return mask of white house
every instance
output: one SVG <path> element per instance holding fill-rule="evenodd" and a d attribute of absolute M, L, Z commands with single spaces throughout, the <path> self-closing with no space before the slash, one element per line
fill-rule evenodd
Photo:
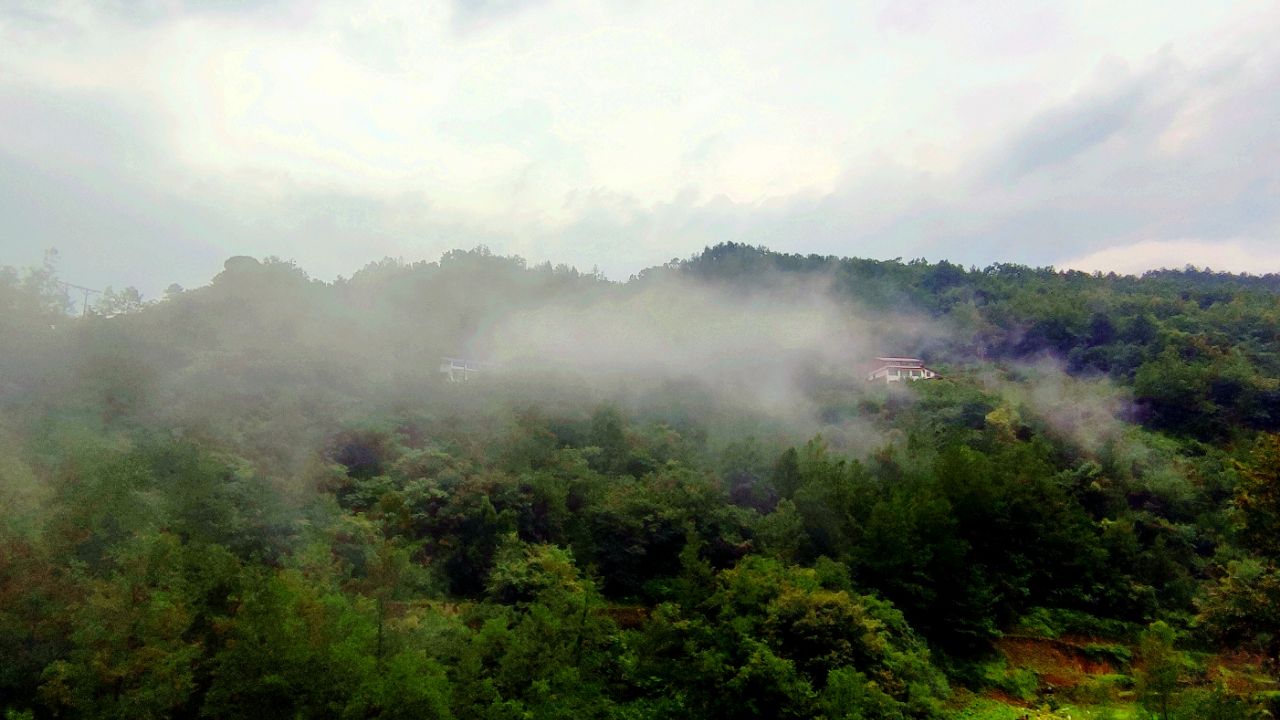
<path fill-rule="evenodd" d="M 441 359 L 440 371 L 449 382 L 463 382 L 472 379 L 483 370 L 490 369 L 490 364 L 461 358 L 445 357 Z"/>
<path fill-rule="evenodd" d="M 909 380 L 933 379 L 939 377 L 938 373 L 924 366 L 923 361 L 917 358 L 891 357 L 876 357 L 875 369 L 868 374 L 867 379 L 871 381 L 899 382 Z"/>

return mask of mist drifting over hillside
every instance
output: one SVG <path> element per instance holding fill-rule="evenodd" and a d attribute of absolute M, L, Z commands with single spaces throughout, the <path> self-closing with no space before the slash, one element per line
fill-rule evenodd
<path fill-rule="evenodd" d="M 1063 646 L 1063 633 L 1100 633 L 1116 644 L 1103 669 L 1149 677 L 1126 643 L 1179 650 L 1160 624 L 1192 616 L 1201 653 L 1228 646 L 1273 653 L 1268 629 L 1232 610 L 1272 577 L 1265 489 L 1280 404 L 1275 279 L 1189 270 L 1125 278 L 1003 264 L 980 269 L 937 263 L 791 255 L 726 243 L 620 281 L 478 249 L 450 251 L 435 262 L 378 261 L 333 282 L 315 280 L 294 262 L 233 256 L 210 282 L 150 300 L 126 288 L 77 313 L 55 265 L 0 272 L 0 500 L 8 510 L 0 529 L 0 615 L 3 703 L 44 716 L 111 717 L 256 717 L 266 705 L 318 719 L 340 704 L 352 716 L 466 717 L 584 707 L 597 717 L 845 717 L 844 710 L 921 720 L 953 718 L 1020 656 L 1002 638 Z M 919 357 L 939 378 L 888 383 L 867 376 L 880 355 Z M 1230 694 L 1188 683 L 1177 702 L 1257 705 L 1253 686 Z"/>
<path fill-rule="evenodd" d="M 794 442 L 823 431 L 842 447 L 871 448 L 879 436 L 856 416 L 825 417 L 816 393 L 825 385 L 838 384 L 850 398 L 867 391 L 863 375 L 875 355 L 909 352 L 946 341 L 946 324 L 910 308 L 870 309 L 837 288 L 830 270 L 794 275 L 772 271 L 745 283 L 699 276 L 676 268 L 658 268 L 628 282 L 612 282 L 565 267 L 527 268 L 521 260 L 482 251 L 449 253 L 438 263 L 378 262 L 337 283 L 316 282 L 291 263 L 233 258 L 212 282 L 121 313 L 55 322 L 50 334 L 87 351 L 49 358 L 48 374 L 75 385 L 108 371 L 129 377 L 128 388 L 110 390 L 118 412 L 162 419 L 176 427 L 207 428 L 234 417 L 270 415 L 275 423 L 292 416 L 299 425 L 330 422 L 356 407 L 410 405 L 422 413 L 497 406 L 617 403 L 662 417 L 664 404 L 680 398 L 681 411 L 670 418 L 714 424 L 746 423 Z M 443 358 L 462 358 L 486 368 L 464 385 L 454 384 L 439 368 Z M 16 401 L 26 389 L 10 387 Z"/>
<path fill-rule="evenodd" d="M 0 0 L 0 720 L 1257 720 L 1280 717 L 1280 116 L 1280 2 L 967 3 L 938 0 L 766 3 L 575 0 Z"/>

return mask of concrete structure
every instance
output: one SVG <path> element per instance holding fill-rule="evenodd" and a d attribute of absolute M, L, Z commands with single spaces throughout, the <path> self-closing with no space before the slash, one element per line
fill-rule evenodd
<path fill-rule="evenodd" d="M 924 366 L 923 361 L 917 358 L 893 357 L 876 357 L 875 369 L 866 376 L 869 381 L 902 382 L 900 381 L 931 379 L 939 377 L 938 373 Z"/>
<path fill-rule="evenodd" d="M 483 370 L 488 369 L 488 364 L 461 358 L 441 357 L 440 372 L 451 382 L 463 382 L 474 379 Z"/>

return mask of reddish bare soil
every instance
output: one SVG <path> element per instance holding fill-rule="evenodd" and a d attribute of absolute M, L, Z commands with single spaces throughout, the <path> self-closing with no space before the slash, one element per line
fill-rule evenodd
<path fill-rule="evenodd" d="M 1058 688 L 1069 688 L 1074 687 L 1090 676 L 1113 674 L 1119 670 L 1109 662 L 1088 655 L 1082 649 L 1082 644 L 1066 639 L 1040 638 L 1025 636 L 1007 636 L 996 643 L 998 650 L 1006 656 L 1011 666 L 1030 669 L 1040 676 L 1042 683 Z"/>

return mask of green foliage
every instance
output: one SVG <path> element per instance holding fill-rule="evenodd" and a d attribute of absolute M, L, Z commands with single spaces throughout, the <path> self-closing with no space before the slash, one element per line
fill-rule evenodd
<path fill-rule="evenodd" d="M 1071 690 L 1069 694 L 1072 701 L 1092 706 L 1110 706 L 1120 703 L 1122 695 L 1128 695 L 1134 684 L 1133 678 L 1127 675 L 1117 674 L 1090 677 Z"/>
<path fill-rule="evenodd" d="M 1144 709 L 1160 720 L 1169 720 L 1179 705 L 1178 693 L 1187 669 L 1187 659 L 1174 648 L 1176 632 L 1162 621 L 1155 622 L 1140 636 L 1138 649 L 1141 663 L 1136 674 L 1136 690 L 1138 699 Z"/>
<path fill-rule="evenodd" d="M 1280 531 L 1280 434 L 1263 434 L 1257 440 L 1247 463 L 1239 465 L 1239 480 L 1234 499 L 1240 542 L 1251 555 L 1229 560 L 1217 569 L 1215 580 L 1207 586 L 1198 603 L 1198 625 L 1209 639 L 1223 647 L 1239 647 L 1263 652 L 1273 658 L 1280 657 L 1280 573 L 1276 565 L 1280 558 L 1280 545 L 1275 538 Z"/>
<path fill-rule="evenodd" d="M 559 548 L 547 545 L 529 546 L 519 540 L 515 534 L 509 534 L 498 550 L 486 589 L 488 594 L 497 601 L 508 604 L 527 603 L 547 593 L 578 595 L 586 591 L 587 587 L 578 576 L 571 554 Z"/>
<path fill-rule="evenodd" d="M 1134 624 L 1110 618 L 1098 617 L 1082 611 L 1065 608 L 1053 608 L 1037 607 L 1031 609 L 1019 619 L 1016 630 L 1021 633 L 1050 638 L 1056 638 L 1064 635 L 1121 639 L 1135 639 L 1140 628 Z"/>
<path fill-rule="evenodd" d="M 665 606 L 643 637 L 641 669 L 685 689 L 682 694 L 699 715 L 719 717 L 735 714 L 764 717 L 806 716 L 823 708 L 840 710 L 840 717 L 881 716 L 935 717 L 948 688 L 930 662 L 927 649 L 896 610 L 880 599 L 824 588 L 816 572 L 760 558 L 749 558 L 718 575 L 716 592 L 695 611 Z"/>
<path fill-rule="evenodd" d="M 1161 718 L 1242 718 L 1259 704 L 1192 671 L 1174 633 L 1195 611 L 1195 641 L 1276 656 L 1280 633 L 1280 459 L 1279 281 L 1188 270 L 1125 278 L 1002 265 L 967 270 L 956 265 L 787 255 L 730 243 L 640 274 L 632 285 L 477 250 L 449 252 L 437 263 L 380 262 L 336 283 L 316 282 L 288 261 L 233 258 L 211 284 L 148 302 L 127 289 L 75 318 L 51 257 L 42 269 L 0 271 L 0 504 L 0 705 L 7 717 L 580 718 L 907 718 L 1052 716 L 992 702 L 949 707 L 957 683 L 1029 702 L 1048 699 L 1035 672 L 992 659 L 993 645 L 1006 632 L 1061 638 L 1082 658 L 1129 670 L 1143 710 Z M 833 305 L 930 316 L 930 326 L 955 330 L 904 350 L 945 362 L 945 380 L 874 389 L 823 368 L 797 369 L 798 421 L 772 419 L 684 380 L 603 389 L 536 373 L 464 386 L 438 382 L 434 359 L 481 345 L 487 331 L 524 310 L 617 301 L 662 280 L 739 289 L 817 279 L 831 284 Z M 1079 702 L 1116 703 L 1130 692 L 1128 675 L 1093 677 L 1062 695 Z"/>
<path fill-rule="evenodd" d="M 994 688 L 1011 697 L 1024 702 L 1030 702 L 1034 700 L 1040 685 L 1040 678 L 1031 669 L 1010 667 L 1005 658 L 1000 657 L 980 664 L 975 683 L 979 689 Z"/>
<path fill-rule="evenodd" d="M 1251 704 L 1236 694 L 1231 693 L 1221 686 L 1216 686 L 1206 689 L 1194 689 L 1183 694 L 1179 702 L 1179 706 L 1175 712 L 1174 717 L 1190 720 L 1244 720 L 1258 716 Z"/>
<path fill-rule="evenodd" d="M 114 570 L 105 577 L 85 581 L 82 596 L 72 606 L 72 647 L 66 658 L 50 663 L 44 670 L 40 693 L 47 706 L 71 710 L 79 716 L 109 718 L 166 718 L 188 706 L 196 687 L 197 670 L 203 658 L 199 626 L 212 620 L 207 613 L 220 611 L 215 593 L 236 579 L 238 567 L 233 557 L 218 547 L 186 547 L 170 534 L 138 536 L 112 550 Z"/>
<path fill-rule="evenodd" d="M 1132 660 L 1132 652 L 1128 646 L 1120 644 L 1095 642 L 1086 644 L 1079 648 L 1081 655 L 1092 660 L 1104 661 L 1119 667 L 1127 666 Z"/>
<path fill-rule="evenodd" d="M 1246 547 L 1273 560 L 1280 560 L 1280 434 L 1263 434 L 1258 439 L 1248 463 L 1242 467 L 1235 502 L 1242 520 L 1241 537 Z"/>
<path fill-rule="evenodd" d="M 1208 637 L 1219 646 L 1226 648 L 1241 648 L 1264 652 L 1274 659 L 1280 651 L 1280 573 L 1273 564 L 1250 558 L 1228 562 L 1214 583 L 1209 586 L 1199 605 L 1198 624 Z"/>

